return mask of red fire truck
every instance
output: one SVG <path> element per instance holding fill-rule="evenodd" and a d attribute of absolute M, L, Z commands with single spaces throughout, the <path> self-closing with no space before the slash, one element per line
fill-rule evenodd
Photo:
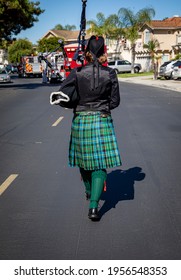
<path fill-rule="evenodd" d="M 80 59 L 82 55 L 81 48 L 76 61 L 74 59 L 75 54 L 79 46 L 78 47 L 78 43 L 75 43 L 73 44 L 64 45 L 64 50 L 66 54 L 64 60 L 64 64 L 65 76 L 67 77 L 72 69 L 77 68 L 75 67 L 80 67 L 82 64 L 81 59 Z M 105 45 L 105 53 L 107 53 L 107 49 Z M 85 66 L 86 62 L 85 59 L 83 63 Z M 107 65 L 107 64 L 108 63 L 104 64 Z"/>
<path fill-rule="evenodd" d="M 38 56 L 33 56 L 33 55 L 31 56 L 22 56 L 20 62 L 19 66 L 18 67 L 18 71 L 19 77 L 23 77 L 38 76 L 42 77 L 42 66 L 40 62 L 38 60 Z"/>
<path fill-rule="evenodd" d="M 70 44 L 64 45 L 65 56 L 64 59 L 64 64 L 65 76 L 67 77 L 72 69 L 73 69 L 82 65 L 82 62 L 78 59 L 80 58 L 82 54 L 80 50 L 80 53 L 77 60 L 75 62 L 74 57 L 76 52 L 78 48 L 78 43 L 73 43 L 75 44 Z M 85 65 L 85 60 L 84 63 Z"/>
<path fill-rule="evenodd" d="M 82 0 L 82 12 L 81 17 L 80 32 L 77 41 L 77 43 L 65 44 L 64 43 L 60 38 L 57 42 L 61 45 L 54 51 L 57 51 L 60 47 L 63 55 L 64 62 L 59 71 L 61 73 L 59 73 L 63 79 L 60 80 L 60 82 L 70 74 L 71 70 L 82 65 L 86 65 L 86 61 L 84 59 L 83 52 L 85 51 L 86 47 L 86 41 L 85 37 L 86 33 L 85 34 L 86 26 L 85 9 L 87 0 Z M 54 70 L 50 64 L 47 59 L 47 56 L 39 55 L 39 59 L 44 61 L 47 63 L 47 67 L 49 67 L 53 72 Z M 107 52 L 107 48 L 105 46 L 105 53 Z"/>

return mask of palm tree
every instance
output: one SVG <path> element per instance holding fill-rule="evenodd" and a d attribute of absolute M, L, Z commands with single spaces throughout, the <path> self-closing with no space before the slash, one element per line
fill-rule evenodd
<path fill-rule="evenodd" d="M 181 54 L 178 53 L 175 57 L 174 60 L 180 60 L 181 58 Z"/>
<path fill-rule="evenodd" d="M 87 21 L 87 24 L 91 27 L 86 31 L 91 34 L 99 35 L 103 36 L 105 40 L 113 39 L 117 40 L 116 49 L 118 52 L 119 44 L 119 40 L 123 34 L 121 22 L 120 21 L 118 15 L 114 14 L 111 15 L 106 18 L 105 17 L 103 13 L 99 13 L 96 15 L 96 19 L 98 20 L 93 20 Z M 108 42 L 105 43 L 109 44 Z"/>
<path fill-rule="evenodd" d="M 117 38 L 118 34 L 120 34 L 121 25 L 118 16 L 115 14 L 113 14 L 106 18 L 103 13 L 98 13 L 96 16 L 96 20 L 91 20 L 87 21 L 87 23 L 90 27 L 87 29 L 88 33 L 93 34 L 100 35 L 104 37 L 105 39 L 108 38 Z"/>
<path fill-rule="evenodd" d="M 131 43 L 131 58 L 132 68 L 131 72 L 134 73 L 135 52 L 136 41 L 139 37 L 139 31 L 141 26 L 146 22 L 150 22 L 152 18 L 155 14 L 155 10 L 152 8 L 145 8 L 140 10 L 135 14 L 131 9 L 127 8 L 120 8 L 118 12 L 119 19 L 123 24 L 123 26 L 126 30 L 125 34 L 125 38 L 129 40 Z"/>
<path fill-rule="evenodd" d="M 115 50 L 118 54 L 120 53 L 120 49 L 121 45 L 120 44 L 120 40 L 124 35 L 124 30 L 123 30 L 121 21 L 119 19 L 118 15 L 114 14 L 112 15 L 110 15 L 107 19 L 108 30 L 109 34 L 109 38 L 112 39 L 116 40 L 116 46 Z"/>
<path fill-rule="evenodd" d="M 156 55 L 157 50 L 160 46 L 160 44 L 158 40 L 157 39 L 153 39 L 149 41 L 148 44 L 145 44 L 144 43 L 143 48 L 145 48 L 149 51 L 151 58 L 152 68 L 154 72 L 154 79 L 157 79 L 158 73 L 158 61 Z"/>
<path fill-rule="evenodd" d="M 103 13 L 98 13 L 96 16 L 96 20 L 91 20 L 87 21 L 87 23 L 90 27 L 87 29 L 88 33 L 98 35 L 100 35 L 104 37 L 106 36 L 106 32 L 105 23 L 106 19 Z"/>

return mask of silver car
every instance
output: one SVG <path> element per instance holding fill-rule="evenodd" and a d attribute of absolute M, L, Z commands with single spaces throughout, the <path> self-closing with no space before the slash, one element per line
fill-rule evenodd
<path fill-rule="evenodd" d="M 0 69 L 0 83 L 7 83 L 11 82 L 11 78 L 8 72 L 4 69 Z"/>
<path fill-rule="evenodd" d="M 173 79 L 181 79 L 181 60 L 178 60 L 175 64 L 173 70 L 173 74 L 172 75 Z"/>
<path fill-rule="evenodd" d="M 159 76 L 162 77 L 163 77 L 168 80 L 171 79 L 172 79 L 173 70 L 174 66 L 177 61 L 178 60 L 171 60 L 173 61 L 168 61 L 164 63 L 160 66 Z"/>
<path fill-rule="evenodd" d="M 115 69 L 116 73 L 119 74 L 117 73 L 122 73 L 131 72 L 131 63 L 129 61 L 125 60 L 117 60 L 113 61 L 109 61 L 108 63 L 108 66 L 114 69 Z M 137 73 L 142 69 L 141 64 L 135 63 L 134 66 L 134 72 Z"/>

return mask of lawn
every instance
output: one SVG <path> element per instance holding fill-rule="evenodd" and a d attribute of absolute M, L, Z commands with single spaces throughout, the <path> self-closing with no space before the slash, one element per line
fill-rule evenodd
<path fill-rule="evenodd" d="M 118 74 L 118 78 L 119 77 L 122 78 L 120 77 L 125 78 L 133 77 L 142 76 L 152 76 L 153 74 L 153 72 L 143 72 L 139 73 L 133 73 L 135 74 L 129 73 L 124 73 Z"/>

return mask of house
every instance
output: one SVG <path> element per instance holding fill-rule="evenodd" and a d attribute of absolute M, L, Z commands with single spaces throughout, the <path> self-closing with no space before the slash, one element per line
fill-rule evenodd
<path fill-rule="evenodd" d="M 176 55 L 181 53 L 181 17 L 176 15 L 175 16 L 161 20 L 154 20 L 149 23 L 145 23 L 142 27 L 139 32 L 139 38 L 136 42 L 136 46 L 135 51 L 136 51 L 135 62 L 141 64 L 143 71 L 149 71 L 151 66 L 151 60 L 150 55 L 147 49 L 143 48 L 144 44 L 146 44 L 153 39 L 157 39 L 160 45 L 156 53 L 158 60 L 159 66 L 166 61 L 173 59 Z M 131 47 L 130 42 L 123 37 L 117 40 L 111 39 L 106 39 L 106 43 L 108 51 L 108 59 L 125 59 L 131 61 Z M 77 40 L 80 31 L 56 30 L 49 30 L 42 38 L 49 38 L 53 36 L 64 39 L 65 43 L 75 43 Z M 86 35 L 87 40 L 91 35 Z"/>
<path fill-rule="evenodd" d="M 8 56 L 7 51 L 3 50 L 5 49 L 0 49 L 0 63 L 1 65 L 5 65 L 8 64 Z"/>
<path fill-rule="evenodd" d="M 177 54 L 181 54 L 181 16 L 173 16 L 172 18 L 168 18 L 163 20 L 154 20 L 149 23 L 145 23 L 142 27 L 139 32 L 139 38 L 136 42 L 135 55 L 135 62 L 142 64 L 142 71 L 149 71 L 151 66 L 151 59 L 148 49 L 143 48 L 144 44 L 148 44 L 149 41 L 153 39 L 157 39 L 160 45 L 156 52 L 156 55 L 158 59 L 158 64 L 160 65 L 169 60 L 174 59 Z M 131 46 L 130 42 L 123 37 L 118 40 L 106 39 L 107 44 L 109 49 L 108 56 L 109 59 L 122 59 L 131 60 L 131 51 L 130 53 Z"/>
<path fill-rule="evenodd" d="M 62 39 L 64 40 L 65 44 L 74 43 L 76 43 L 79 35 L 79 31 L 61 30 L 49 30 L 41 39 L 45 38 L 47 39 L 51 37 L 63 38 Z M 87 36 L 86 37 L 87 39 Z"/>
<path fill-rule="evenodd" d="M 64 40 L 65 44 L 69 44 L 77 43 L 78 38 L 79 34 L 79 31 L 60 30 L 49 30 L 41 39 L 53 37 L 61 38 Z M 120 43 L 115 40 L 112 40 L 106 39 L 106 43 L 108 51 L 108 56 L 111 57 L 113 56 L 114 57 L 116 53 L 120 54 L 120 48 L 119 46 L 117 51 L 115 49 L 115 44 L 118 45 L 116 44 L 120 45 L 118 44 Z M 91 34 L 87 34 L 86 32 L 85 38 L 86 40 L 90 38 L 91 36 Z"/>
<path fill-rule="evenodd" d="M 157 39 L 160 45 L 160 46 L 157 50 L 156 55 L 159 59 L 159 64 L 163 64 L 165 62 L 175 58 L 176 54 L 181 54 L 181 16 L 173 16 L 172 18 L 168 18 L 163 20 L 154 20 L 149 23 L 143 25 L 143 26 L 140 30 L 140 37 L 136 43 L 136 61 L 142 63 L 143 69 L 148 70 L 150 63 L 150 57 L 147 49 L 144 49 L 143 46 L 144 44 L 148 44 L 149 41 L 153 39 Z"/>

